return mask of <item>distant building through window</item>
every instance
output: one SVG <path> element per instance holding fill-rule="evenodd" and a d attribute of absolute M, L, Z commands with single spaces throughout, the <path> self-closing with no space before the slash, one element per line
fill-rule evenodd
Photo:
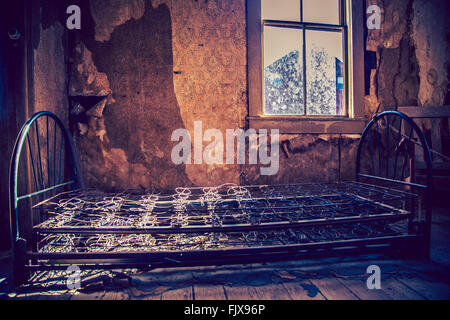
<path fill-rule="evenodd" d="M 281 2 L 277 0 L 261 0 L 261 14 L 263 51 L 264 115 L 302 115 L 343 116 L 347 115 L 346 101 L 344 91 L 346 90 L 347 30 L 345 15 L 345 1 L 339 0 L 286 0 Z"/>

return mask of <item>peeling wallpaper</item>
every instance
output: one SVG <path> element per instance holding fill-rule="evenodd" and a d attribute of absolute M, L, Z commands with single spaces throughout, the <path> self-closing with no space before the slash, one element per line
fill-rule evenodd
<path fill-rule="evenodd" d="M 244 128 L 247 107 L 246 70 L 245 1 L 158 1 L 146 2 L 143 7 L 140 1 L 116 1 L 105 10 L 106 1 L 91 1 L 89 6 L 95 32 L 89 30 L 77 40 L 74 51 L 70 91 L 72 96 L 105 96 L 110 92 L 101 120 L 103 125 L 97 125 L 98 120 L 87 116 L 76 139 L 81 155 L 82 166 L 90 185 L 98 187 L 123 187 L 162 188 L 180 185 L 204 185 L 214 181 L 218 183 L 239 182 L 240 167 L 236 165 L 197 165 L 173 166 L 170 157 L 172 148 L 175 144 L 170 141 L 171 132 L 179 128 L 186 128 L 192 135 L 194 121 L 202 121 L 204 129 L 215 128 L 222 130 Z M 105 132 L 101 142 L 98 130 Z M 109 159 L 115 159 L 117 164 L 112 164 Z M 106 174 L 108 178 L 99 178 Z M 85 111 L 90 107 L 84 106 Z"/>
<path fill-rule="evenodd" d="M 204 130 L 217 127 L 224 135 L 226 129 L 245 129 L 247 110 L 247 66 L 245 0 L 132 0 L 85 0 L 80 2 L 84 16 L 84 28 L 71 39 L 70 66 L 71 123 L 82 162 L 82 168 L 89 186 L 100 188 L 168 188 L 183 185 L 215 185 L 228 182 L 238 183 L 242 178 L 239 173 L 244 172 L 251 183 L 273 183 L 346 180 L 354 178 L 354 160 L 358 136 L 338 135 L 283 135 L 280 142 L 294 152 L 280 154 L 280 172 L 275 176 L 260 176 L 258 166 L 244 165 L 173 165 L 170 158 L 171 150 L 176 143 L 169 140 L 174 129 L 185 128 L 193 135 L 193 121 L 202 121 Z M 377 66 L 371 73 L 370 94 L 365 97 L 366 119 L 383 110 L 392 110 L 404 105 L 440 105 L 448 102 L 448 34 L 444 10 L 438 9 L 449 5 L 443 0 L 433 0 L 433 6 L 424 0 L 367 0 L 366 5 L 377 4 L 382 8 L 382 30 L 368 30 L 365 49 L 376 52 Z"/>

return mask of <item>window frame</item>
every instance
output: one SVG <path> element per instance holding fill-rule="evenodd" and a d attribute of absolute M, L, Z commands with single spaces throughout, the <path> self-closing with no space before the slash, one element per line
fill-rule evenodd
<path fill-rule="evenodd" d="M 347 32 L 342 35 L 348 37 L 345 42 L 347 47 L 346 57 L 346 83 L 345 88 L 346 116 L 338 115 L 334 116 L 310 115 L 264 115 L 263 76 L 264 71 L 263 64 L 263 23 L 261 17 L 261 0 L 246 0 L 247 10 L 247 31 L 248 93 L 249 113 L 247 118 L 249 127 L 256 129 L 279 129 L 281 133 L 354 134 L 360 134 L 364 127 L 364 68 L 363 13 L 362 0 L 345 0 L 345 15 L 342 9 L 339 15 L 347 21 L 339 21 L 349 27 Z"/>

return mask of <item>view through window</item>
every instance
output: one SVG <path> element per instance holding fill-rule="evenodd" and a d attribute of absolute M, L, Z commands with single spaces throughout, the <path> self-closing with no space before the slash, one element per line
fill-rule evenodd
<path fill-rule="evenodd" d="M 346 26 L 344 14 L 345 0 L 262 0 L 261 7 L 261 14 L 263 29 L 264 115 L 331 116 L 347 116 L 346 90 Z"/>

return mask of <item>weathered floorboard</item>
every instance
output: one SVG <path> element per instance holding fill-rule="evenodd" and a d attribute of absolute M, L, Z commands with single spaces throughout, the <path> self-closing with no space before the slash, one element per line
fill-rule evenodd
<path fill-rule="evenodd" d="M 129 294 L 123 291 L 107 291 L 101 299 L 102 300 L 127 300 L 130 298 Z"/>
<path fill-rule="evenodd" d="M 325 298 L 318 288 L 309 281 L 303 281 L 301 282 L 283 282 L 283 285 L 291 297 L 295 300 L 324 300 Z"/>
<path fill-rule="evenodd" d="M 267 285 L 254 287 L 255 290 L 257 295 L 260 300 L 292 300 L 292 298 L 289 294 L 285 287 L 281 283 L 279 284 L 269 284 Z"/>
<path fill-rule="evenodd" d="M 160 294 L 156 295 L 150 295 L 146 296 L 143 298 L 141 299 L 144 300 L 162 300 L 162 295 Z"/>
<path fill-rule="evenodd" d="M 429 299 L 446 300 L 450 300 L 450 285 L 446 283 L 442 282 L 429 281 L 421 278 L 411 277 L 409 278 L 403 277 L 396 279 L 408 287 L 413 289 L 414 291 L 418 292 L 426 298 Z"/>
<path fill-rule="evenodd" d="M 422 300 L 426 298 L 417 292 L 411 289 L 399 281 L 393 278 L 389 278 L 381 281 L 381 289 L 389 296 L 394 300 Z"/>
<path fill-rule="evenodd" d="M 169 290 L 163 293 L 162 294 L 162 300 L 193 300 L 193 290 L 192 286 L 182 288 Z"/>
<path fill-rule="evenodd" d="M 254 287 L 246 286 L 234 286 L 232 287 L 228 286 L 224 286 L 224 287 L 228 300 L 255 300 L 259 299 Z"/>
<path fill-rule="evenodd" d="M 367 285 L 365 280 L 359 279 L 338 279 L 339 283 L 340 282 L 361 300 L 391 300 L 392 298 L 388 295 L 381 289 L 368 289 Z"/>
<path fill-rule="evenodd" d="M 96 292 L 88 294 L 80 294 L 72 295 L 70 299 L 71 300 L 101 300 L 105 296 L 105 292 L 104 291 L 102 292 Z"/>
<path fill-rule="evenodd" d="M 223 286 L 219 285 L 195 285 L 194 288 L 194 299 L 197 300 L 226 300 L 226 298 Z"/>
<path fill-rule="evenodd" d="M 321 279 L 312 279 L 311 281 L 320 291 L 324 295 L 326 299 L 331 300 L 356 300 L 359 298 L 352 293 L 349 289 L 344 286 L 335 278 L 323 278 Z"/>

